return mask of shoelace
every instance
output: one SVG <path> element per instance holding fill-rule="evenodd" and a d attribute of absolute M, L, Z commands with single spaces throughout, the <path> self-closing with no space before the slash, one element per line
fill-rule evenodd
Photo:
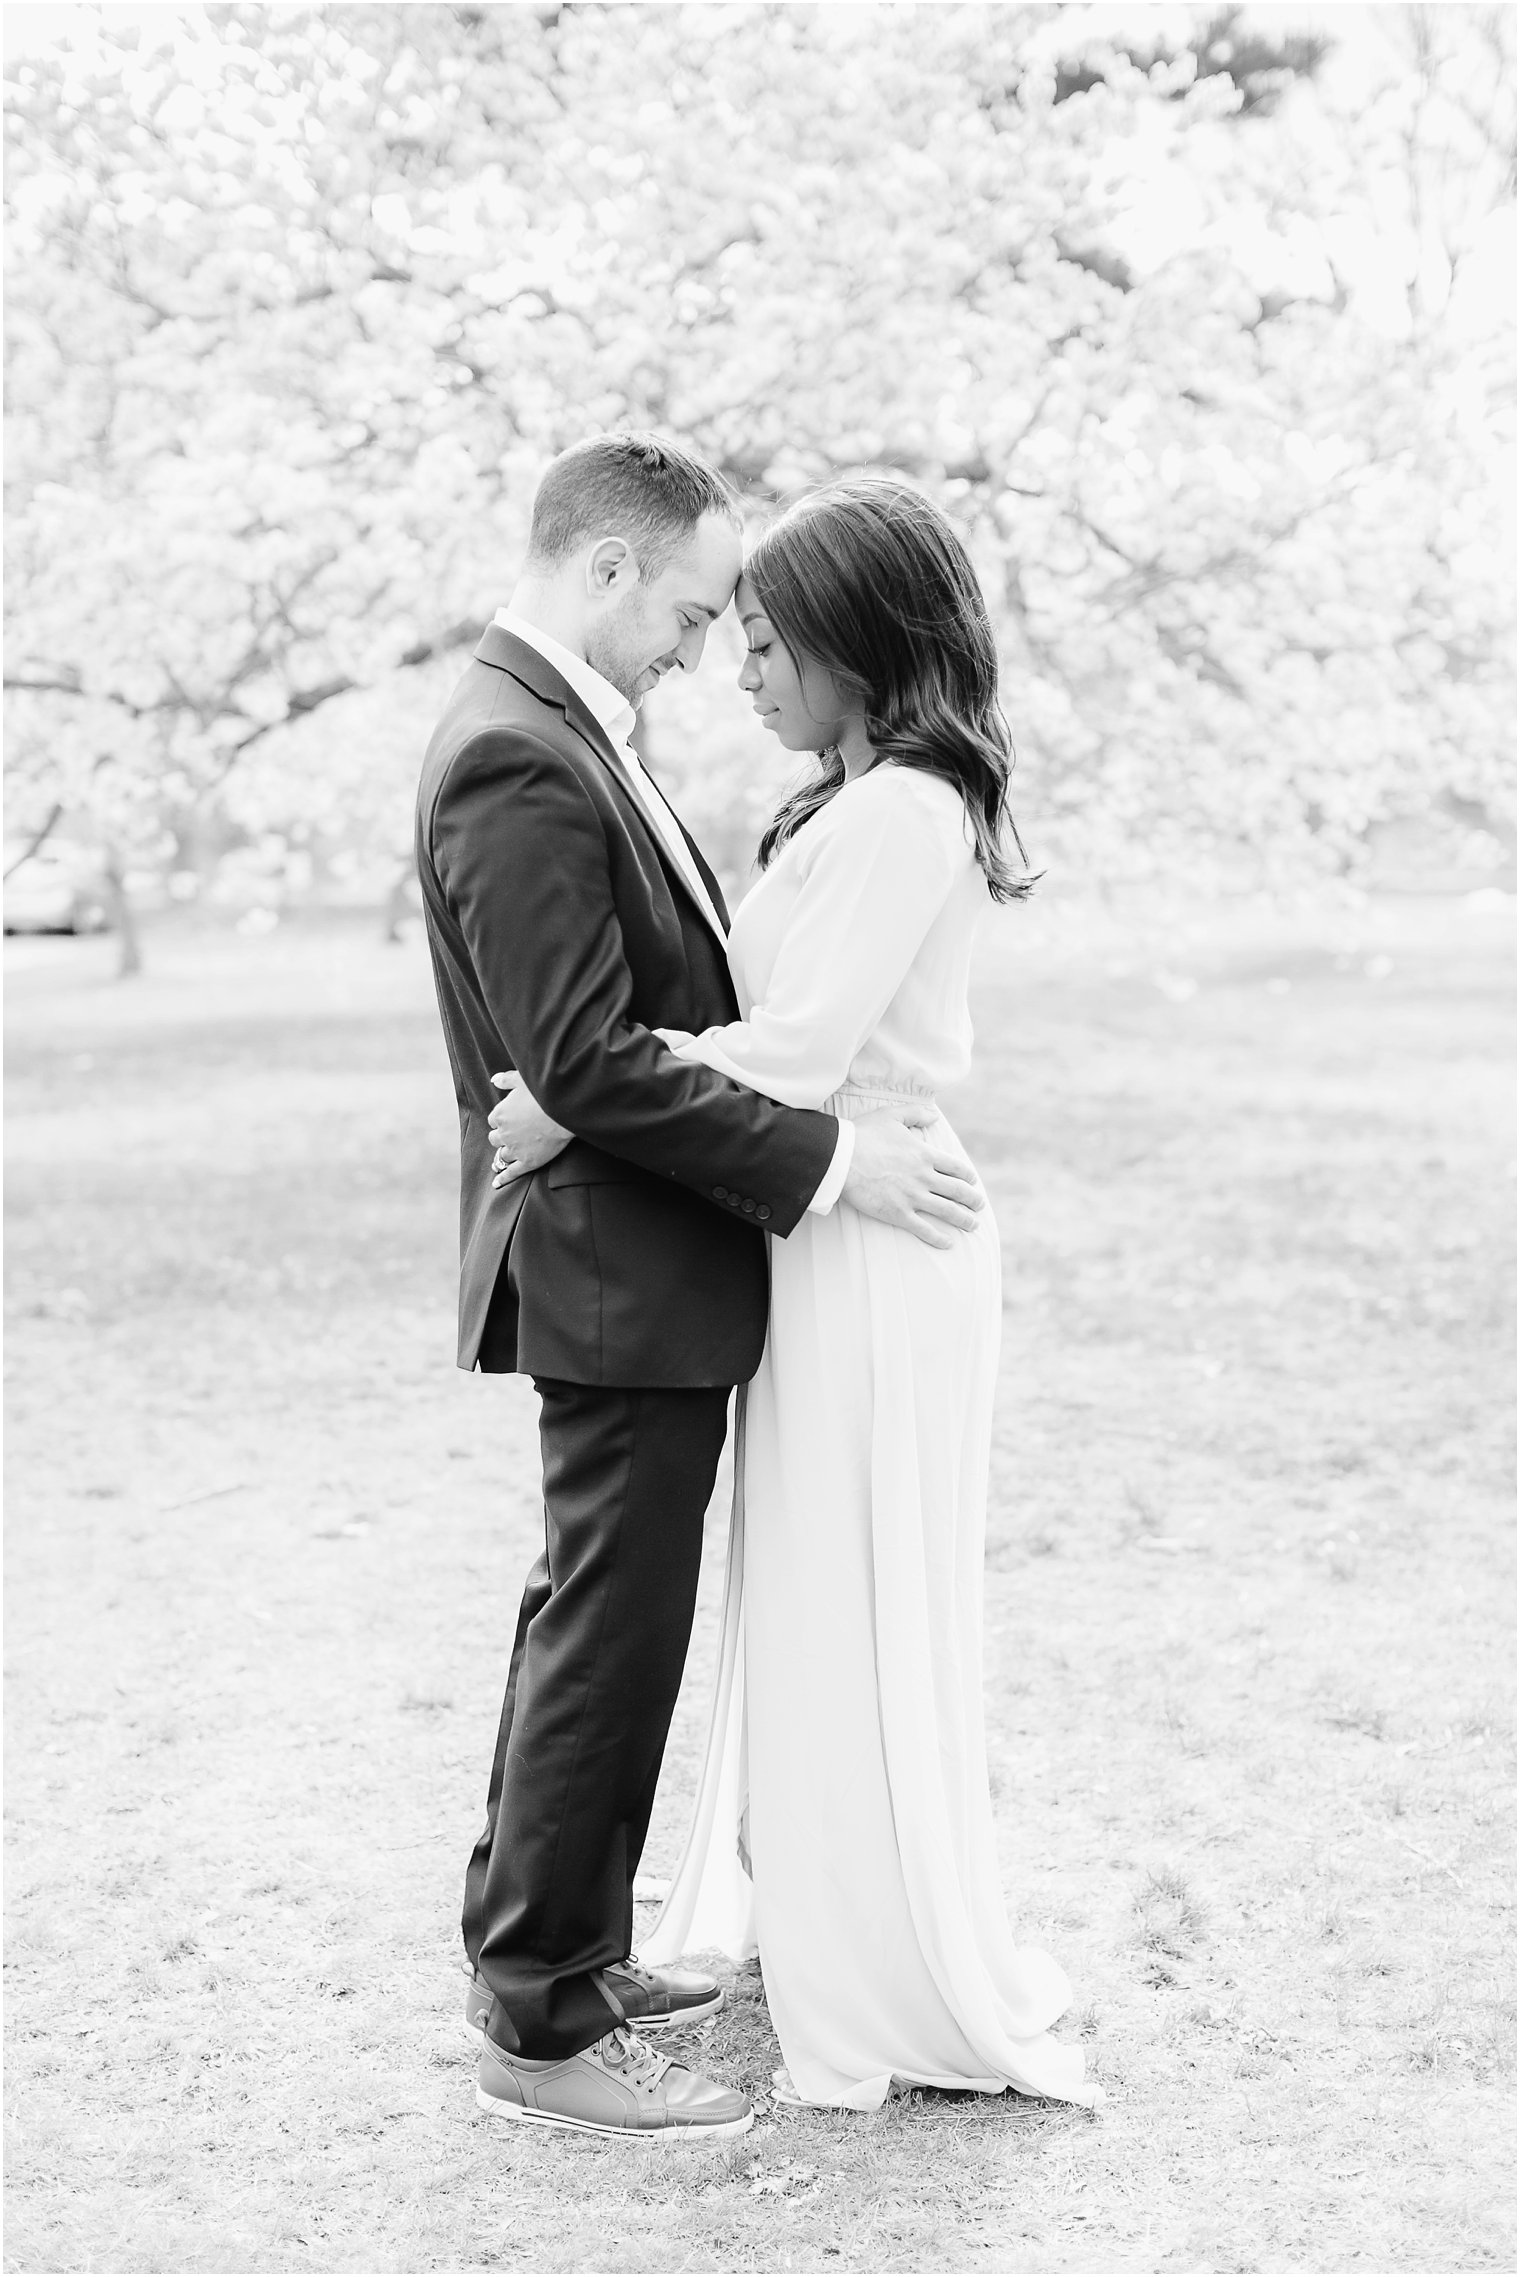
<path fill-rule="evenodd" d="M 602 2059 L 607 2068 L 614 2070 L 636 2087 L 653 2087 L 671 2067 L 671 2060 L 658 2055 L 625 2026 L 617 2026 L 599 2044 Z"/>

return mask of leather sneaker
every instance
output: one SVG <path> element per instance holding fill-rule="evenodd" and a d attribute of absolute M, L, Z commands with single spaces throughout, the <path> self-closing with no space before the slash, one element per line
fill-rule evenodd
<path fill-rule="evenodd" d="M 656 2032 L 713 2014 L 723 2005 L 724 1993 L 715 1977 L 690 1968 L 644 1969 L 632 1957 L 597 1974 L 622 2020 L 642 2032 Z M 483 2038 L 493 1994 L 467 1961 L 463 1966 L 467 1981 L 464 2011 L 466 2028 Z"/>
<path fill-rule="evenodd" d="M 658 2031 L 715 2014 L 723 2005 L 724 1993 L 716 1977 L 690 1967 L 645 1968 L 632 1956 L 598 1973 L 600 1982 L 617 2004 L 626 2024 L 643 2033 Z"/>
<path fill-rule="evenodd" d="M 747 2132 L 755 2116 L 747 2098 L 652 2052 L 626 2027 L 618 2027 L 592 2047 L 564 2060 L 534 2061 L 504 2054 L 488 2037 L 483 2043 L 475 2102 L 483 2112 L 529 2124 L 622 2139 L 704 2141 L 728 2139 Z"/>

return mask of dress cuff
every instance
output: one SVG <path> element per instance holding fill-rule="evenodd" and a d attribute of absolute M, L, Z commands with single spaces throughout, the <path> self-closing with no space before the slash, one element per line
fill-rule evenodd
<path fill-rule="evenodd" d="M 835 1151 L 822 1181 L 807 1206 L 809 1213 L 828 1214 L 838 1200 L 851 1167 L 855 1141 L 855 1128 L 852 1121 L 840 1117 Z"/>

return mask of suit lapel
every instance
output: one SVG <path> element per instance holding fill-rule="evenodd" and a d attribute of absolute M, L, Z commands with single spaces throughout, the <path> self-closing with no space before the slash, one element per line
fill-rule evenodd
<path fill-rule="evenodd" d="M 660 859 L 666 875 L 727 950 L 727 934 L 721 927 L 716 927 L 677 861 L 629 777 L 609 738 L 573 692 L 567 690 L 566 719 L 604 764 L 625 807 L 635 816 Z M 720 916 L 726 915 L 716 883 L 705 878 L 706 864 L 697 862 Z M 691 838 L 676 817 L 677 826 L 690 849 Z"/>
<path fill-rule="evenodd" d="M 604 767 L 626 814 L 633 817 L 660 860 L 666 876 L 727 950 L 727 934 L 716 928 L 645 807 L 605 731 L 572 688 L 532 646 L 494 624 L 488 627 L 475 652 L 477 660 L 509 673 L 541 701 L 557 709 Z M 726 908 L 715 878 L 683 825 L 675 818 L 720 917 L 726 921 Z"/>

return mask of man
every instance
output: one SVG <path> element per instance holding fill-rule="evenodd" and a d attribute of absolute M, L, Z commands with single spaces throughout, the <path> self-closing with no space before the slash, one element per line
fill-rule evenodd
<path fill-rule="evenodd" d="M 700 1029 L 736 1018 L 719 885 L 628 744 L 638 703 L 667 670 L 697 666 L 708 626 L 729 606 L 742 562 L 736 511 L 718 476 L 658 437 L 613 434 L 575 447 L 549 467 L 535 501 L 528 564 L 509 605 L 486 632 L 429 745 L 419 794 L 417 850 L 433 964 L 462 1120 L 460 1366 L 532 1375 L 540 1399 L 546 1540 L 523 1596 L 489 1787 L 487 1823 L 468 1868 L 462 1931 L 472 1976 L 466 2015 L 483 2036 L 477 2101 L 516 2119 L 611 2134 L 738 2135 L 753 2119 L 747 2099 L 651 2053 L 637 2034 L 716 2009 L 719 1985 L 692 1970 L 642 1971 L 632 1957 L 633 1887 L 689 1638 L 703 1533 L 733 1387 L 755 1373 L 768 1310 L 765 1231 L 784 1239 L 806 1212 L 845 1204 L 902 1225 L 965 1228 L 980 1202 L 967 1170 L 890 1114 L 854 1122 L 781 1107 L 665 1050 L 653 1028 Z M 512 1069 L 575 1141 L 546 1166 L 492 1189 L 493 1076 Z"/>

